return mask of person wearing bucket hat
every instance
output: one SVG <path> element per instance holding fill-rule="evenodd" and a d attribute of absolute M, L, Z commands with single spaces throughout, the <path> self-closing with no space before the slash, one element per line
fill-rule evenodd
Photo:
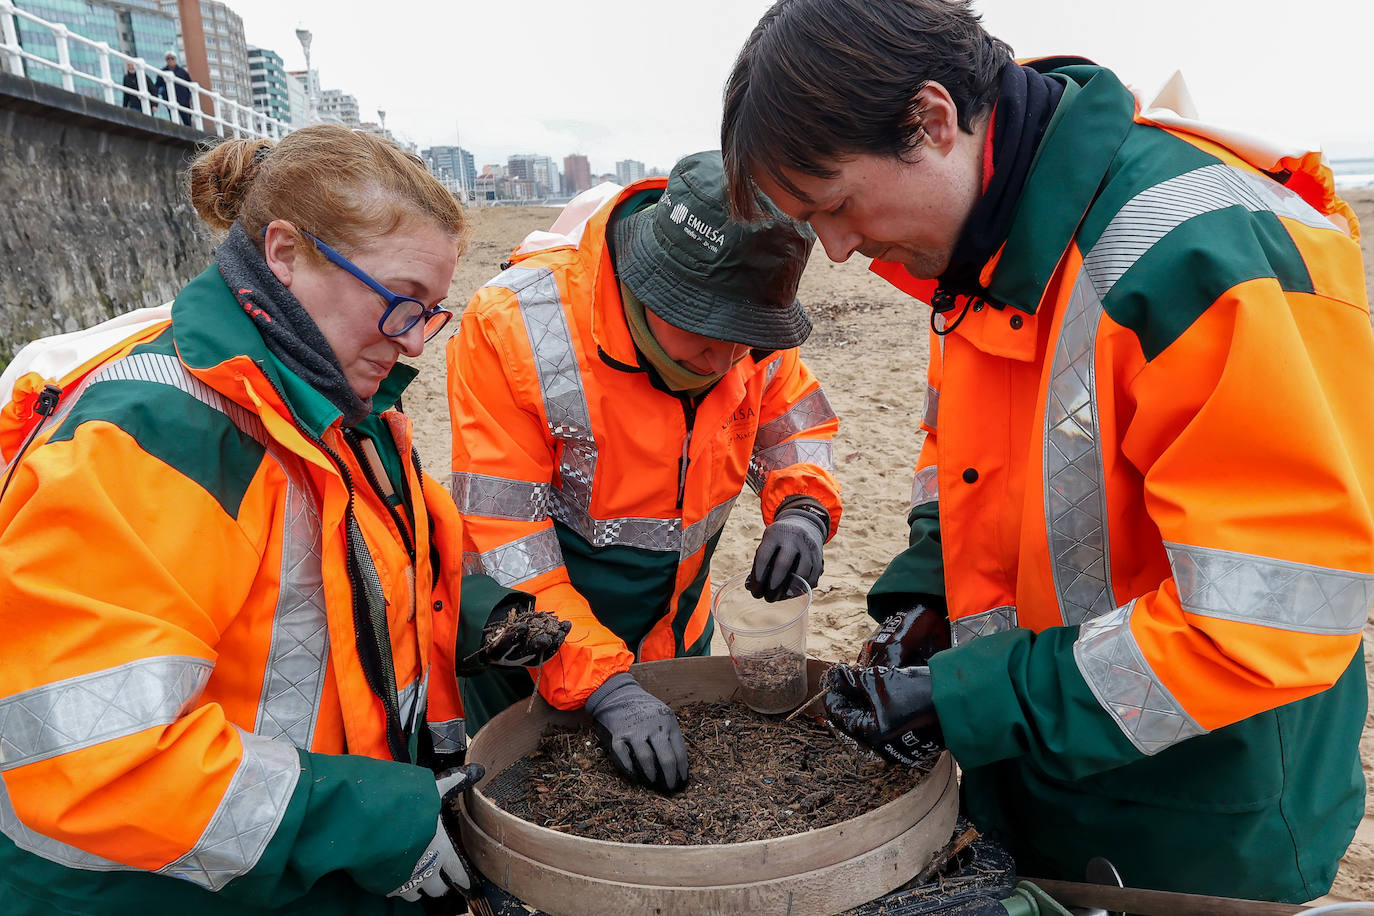
<path fill-rule="evenodd" d="M 453 492 L 464 522 L 465 568 L 535 595 L 537 604 L 574 624 L 565 644 L 539 674 L 539 693 L 556 708 L 588 709 L 613 759 L 627 775 L 670 791 L 687 781 L 687 761 L 675 716 L 627 673 L 632 662 L 709 653 L 711 638 L 709 562 L 732 506 L 747 484 L 759 494 L 765 527 L 750 575 L 754 593 L 770 599 L 819 580 L 824 546 L 841 519 L 840 493 L 832 468 L 831 441 L 839 424 L 824 392 L 797 352 L 812 326 L 795 293 L 815 236 L 776 210 L 748 223 L 730 219 L 721 155 L 713 150 L 684 157 L 669 174 L 623 187 L 605 183 L 571 201 L 548 232 L 533 233 L 471 301 L 447 350 L 453 437 Z M 488 671 L 460 682 L 469 732 L 535 688 L 527 672 Z M 460 621 L 459 651 L 479 635 Z"/>

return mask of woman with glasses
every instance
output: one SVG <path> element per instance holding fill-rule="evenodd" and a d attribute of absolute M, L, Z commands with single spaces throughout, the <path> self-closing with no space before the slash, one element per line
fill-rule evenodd
<path fill-rule="evenodd" d="M 386 140 L 329 124 L 296 131 L 277 144 L 232 139 L 200 155 L 190 168 L 191 199 L 207 224 L 229 231 L 212 264 L 177 295 L 169 320 L 146 327 L 64 378 L 35 403 L 28 439 L 6 472 L 0 510 L 0 909 L 7 913 L 421 913 L 459 911 L 473 880 L 440 811 L 482 768 L 441 769 L 461 759 L 463 732 L 453 653 L 459 606 L 459 517 L 445 488 L 422 472 L 398 398 L 416 371 L 398 360 L 416 356 L 451 316 L 442 308 L 461 249 L 464 217 L 454 199 L 419 163 Z M 462 586 L 463 612 L 486 616 L 533 599 L 470 576 Z M 555 652 L 561 637 L 533 645 L 513 645 L 467 663 L 537 664 Z"/>

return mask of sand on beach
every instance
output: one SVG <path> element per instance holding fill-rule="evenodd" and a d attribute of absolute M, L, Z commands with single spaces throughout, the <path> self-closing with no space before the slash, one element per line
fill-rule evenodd
<path fill-rule="evenodd" d="M 816 331 L 802 348 L 803 358 L 821 381 L 842 423 L 834 447 L 836 473 L 844 490 L 845 516 L 825 555 L 826 567 L 811 610 L 807 652 L 822 659 L 849 660 L 874 626 L 864 611 L 866 590 L 906 542 L 905 516 L 910 500 L 912 471 L 923 436 L 918 423 L 923 408 L 928 350 L 928 308 L 908 298 L 867 271 L 867 259 L 856 257 L 843 264 L 831 263 L 818 246 L 802 279 L 799 295 L 813 316 Z M 500 271 L 500 263 L 530 230 L 546 229 L 558 212 L 551 208 L 470 208 L 471 234 L 451 289 L 450 304 L 459 311 L 479 286 Z M 451 448 L 445 387 L 443 346 L 431 345 L 416 363 L 423 370 L 406 394 L 404 405 L 417 427 L 417 444 L 425 467 L 447 482 Z M 762 528 L 757 499 L 747 489 L 728 523 L 713 564 L 716 582 L 748 568 Z M 1323 901 L 1374 900 L 1374 820 L 1368 812 L 1343 863 L 1331 896 Z M 1374 240 L 1374 189 L 1344 193 Z M 1374 718 L 1367 719 L 1361 754 L 1367 779 L 1374 764 Z M 1365 242 L 1366 282 L 1374 288 L 1374 243 Z M 1367 672 L 1374 676 L 1374 627 L 1366 627 Z"/>

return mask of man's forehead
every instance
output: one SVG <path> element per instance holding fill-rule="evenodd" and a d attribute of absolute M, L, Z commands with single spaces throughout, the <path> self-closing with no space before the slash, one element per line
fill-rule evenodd
<path fill-rule="evenodd" d="M 788 190 L 777 178 L 764 172 L 754 177 L 755 183 L 763 193 L 788 216 L 799 221 L 807 221 L 818 207 L 818 203 L 830 191 L 835 179 L 822 179 L 783 169 L 786 180 L 794 186 L 796 190 Z"/>

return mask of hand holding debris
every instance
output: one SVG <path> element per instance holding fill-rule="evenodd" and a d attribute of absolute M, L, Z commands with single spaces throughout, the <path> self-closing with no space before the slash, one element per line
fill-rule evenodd
<path fill-rule="evenodd" d="M 479 664 L 513 668 L 541 666 L 555 655 L 571 630 L 572 622 L 559 619 L 554 613 L 535 611 L 532 603 L 510 609 L 503 618 L 498 610 L 484 627 L 482 643 L 474 658 Z"/>
<path fill-rule="evenodd" d="M 928 667 L 862 667 L 836 664 L 821 679 L 826 692 L 823 701 L 828 719 L 836 728 L 877 752 L 891 762 L 914 766 L 942 746 L 944 741 L 934 704 L 930 671 Z"/>

